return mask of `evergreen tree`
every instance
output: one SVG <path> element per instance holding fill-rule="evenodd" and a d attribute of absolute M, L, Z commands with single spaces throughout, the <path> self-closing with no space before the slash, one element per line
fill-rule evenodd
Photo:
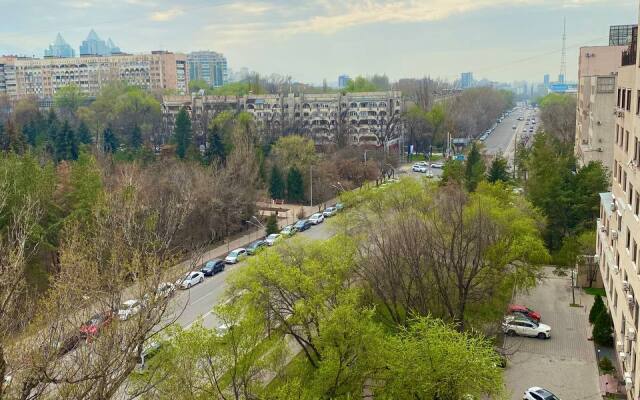
<path fill-rule="evenodd" d="M 9 151 L 10 147 L 10 142 L 9 137 L 5 129 L 3 124 L 0 122 L 0 151 Z"/>
<path fill-rule="evenodd" d="M 103 147 L 105 152 L 110 153 L 115 153 L 119 146 L 118 140 L 112 129 L 108 126 L 103 132 Z"/>
<path fill-rule="evenodd" d="M 37 134 L 38 132 L 37 127 L 35 121 L 31 120 L 30 120 L 23 126 L 22 131 L 23 135 L 25 138 L 28 144 L 34 147 L 36 146 Z"/>
<path fill-rule="evenodd" d="M 288 201 L 295 203 L 304 202 L 304 186 L 303 179 L 302 175 L 298 169 L 292 166 L 289 170 L 287 178 L 287 197 Z"/>
<path fill-rule="evenodd" d="M 83 144 L 91 144 L 93 141 L 93 139 L 90 132 L 88 127 L 84 121 L 81 121 L 78 127 L 77 134 L 79 142 Z"/>
<path fill-rule="evenodd" d="M 13 123 L 9 120 L 5 128 L 5 134 L 8 140 L 9 148 L 12 151 L 17 154 L 23 154 L 26 150 L 27 144 L 25 139 L 22 133 L 18 131 Z"/>
<path fill-rule="evenodd" d="M 142 146 L 143 142 L 142 133 L 140 127 L 136 124 L 135 124 L 132 131 L 130 144 L 132 148 L 137 150 L 138 149 Z"/>
<path fill-rule="evenodd" d="M 276 164 L 274 164 L 271 171 L 271 175 L 269 191 L 272 199 L 284 199 L 285 195 L 285 183 L 282 174 L 280 170 Z"/>
<path fill-rule="evenodd" d="M 590 311 L 589 316 L 589 322 L 593 324 L 594 324 L 598 316 L 604 311 L 606 311 L 606 308 L 602 299 L 600 295 L 596 295 L 594 301 L 594 303 Z"/>
<path fill-rule="evenodd" d="M 611 347 L 613 344 L 613 325 L 611 317 L 609 313 L 605 309 L 596 317 L 592 332 L 593 339 L 596 344 L 603 346 L 607 346 Z"/>
<path fill-rule="evenodd" d="M 280 230 L 278 226 L 277 218 L 276 214 L 272 213 L 267 219 L 266 224 L 266 234 L 269 235 L 274 233 L 278 233 Z"/>
<path fill-rule="evenodd" d="M 175 123 L 174 135 L 174 139 L 176 146 L 176 154 L 180 159 L 184 159 L 187 154 L 187 151 L 191 145 L 191 122 L 188 114 L 185 108 L 183 106 L 177 115 Z"/>
<path fill-rule="evenodd" d="M 225 149 L 224 144 L 221 137 L 219 127 L 215 123 L 211 129 L 208 136 L 208 144 L 207 148 L 205 152 L 205 164 L 211 164 L 214 160 L 218 160 L 222 164 L 224 164 L 226 160 L 226 153 Z"/>
<path fill-rule="evenodd" d="M 487 178 L 488 182 L 494 183 L 498 181 L 507 182 L 510 180 L 507 161 L 504 157 L 498 155 L 493 161 L 490 167 Z"/>
<path fill-rule="evenodd" d="M 56 161 L 69 160 L 77 160 L 79 153 L 79 141 L 68 121 L 66 119 L 57 135 L 54 144 L 54 152 Z"/>
<path fill-rule="evenodd" d="M 468 191 L 471 192 L 475 191 L 476 187 L 483 178 L 485 173 L 485 167 L 484 162 L 475 142 L 474 142 L 468 155 L 465 168 L 465 186 Z"/>

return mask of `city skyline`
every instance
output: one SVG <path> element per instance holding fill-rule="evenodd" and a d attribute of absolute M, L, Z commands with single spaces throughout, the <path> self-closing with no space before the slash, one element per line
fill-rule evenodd
<path fill-rule="evenodd" d="M 377 1 L 353 0 L 336 5 L 310 0 L 295 3 L 285 0 L 206 3 L 200 0 L 193 0 L 176 5 L 167 1 L 116 0 L 107 4 L 93 0 L 72 0 L 52 2 L 44 30 L 36 14 L 40 7 L 35 1 L 15 2 L 10 0 L 5 23 L 0 29 L 0 53 L 42 57 L 42 51 L 59 31 L 68 43 L 80 43 L 92 28 L 111 38 L 129 53 L 143 53 L 161 49 L 185 53 L 205 49 L 223 53 L 229 59 L 229 68 L 237 70 L 244 66 L 262 73 L 275 73 L 292 76 L 295 80 L 318 83 L 325 79 L 333 82 L 341 73 L 353 76 L 385 73 L 393 80 L 406 77 L 430 76 L 454 81 L 465 71 L 473 72 L 475 77 L 504 82 L 523 80 L 540 83 L 544 74 L 549 73 L 553 82 L 559 73 L 563 16 L 567 18 L 567 81 L 576 80 L 578 47 L 589 45 L 607 45 L 609 25 L 633 23 L 638 16 L 634 1 L 576 0 L 520 0 L 516 1 L 490 0 L 481 1 L 453 0 L 415 1 L 411 0 Z"/>

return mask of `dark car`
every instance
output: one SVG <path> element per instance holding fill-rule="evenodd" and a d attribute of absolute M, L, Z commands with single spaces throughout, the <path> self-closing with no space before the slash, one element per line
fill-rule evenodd
<path fill-rule="evenodd" d="M 250 256 L 256 254 L 262 250 L 267 246 L 267 243 L 263 240 L 257 240 L 250 244 L 246 247 L 247 252 Z"/>
<path fill-rule="evenodd" d="M 310 228 L 313 224 L 308 220 L 300 220 L 296 222 L 294 226 L 297 230 L 301 232 L 306 230 Z"/>
<path fill-rule="evenodd" d="M 223 272 L 225 268 L 225 264 L 223 260 L 218 259 L 214 259 L 207 262 L 203 265 L 200 271 L 206 276 L 211 276 L 219 272 Z"/>
<path fill-rule="evenodd" d="M 86 322 L 80 327 L 80 332 L 89 342 L 93 338 L 97 337 L 100 334 L 101 330 L 108 326 L 111 322 L 114 314 L 110 311 L 106 311 L 93 316 Z"/>

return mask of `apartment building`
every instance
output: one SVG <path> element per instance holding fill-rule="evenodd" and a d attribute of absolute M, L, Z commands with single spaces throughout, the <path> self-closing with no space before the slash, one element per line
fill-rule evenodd
<path fill-rule="evenodd" d="M 397 91 L 382 92 L 351 93 L 343 94 L 301 94 L 230 96 L 164 96 L 162 105 L 165 135 L 170 135 L 173 130 L 175 118 L 180 108 L 184 107 L 190 112 L 196 137 L 203 137 L 208 123 L 215 114 L 223 110 L 244 111 L 253 115 L 260 133 L 264 135 L 301 134 L 312 138 L 319 144 L 335 141 L 339 134 L 345 135 L 346 143 L 356 145 L 390 145 L 398 138 L 402 128 L 400 116 L 405 107 L 401 92 Z"/>
<path fill-rule="evenodd" d="M 174 90 L 180 93 L 187 93 L 189 76 L 186 63 L 186 55 L 159 51 L 150 54 L 101 56 L 87 56 L 68 58 L 46 58 L 42 59 L 10 57 L 0 57 L 0 95 L 6 95 L 15 100 L 31 96 L 35 96 L 44 101 L 50 101 L 60 88 L 70 84 L 77 85 L 88 96 L 95 97 L 106 84 L 116 81 L 121 81 L 150 90 Z"/>
<path fill-rule="evenodd" d="M 640 189 L 640 71 L 637 50 L 637 27 L 634 27 L 631 43 L 621 56 L 621 66 L 618 70 L 615 95 L 615 120 L 612 135 L 614 141 L 611 192 L 600 194 L 601 201 L 600 216 L 597 226 L 596 258 L 607 295 L 607 305 L 614 321 L 618 369 L 624 380 L 628 399 L 638 399 L 640 392 L 640 372 L 638 356 L 640 349 L 637 339 L 637 335 L 640 328 L 640 305 L 637 297 L 640 293 Z"/>
<path fill-rule="evenodd" d="M 222 54 L 211 51 L 198 51 L 189 53 L 187 57 L 187 61 L 191 80 L 203 80 L 212 87 L 220 87 L 229 82 L 227 59 Z"/>
<path fill-rule="evenodd" d="M 616 81 L 617 71 L 621 64 L 621 53 L 628 47 L 622 46 L 591 46 L 580 48 L 579 60 L 575 152 L 579 165 L 585 165 L 592 161 L 601 161 L 610 171 L 613 163 L 613 139 L 611 134 L 615 125 L 615 115 L 613 111 L 616 103 Z"/>

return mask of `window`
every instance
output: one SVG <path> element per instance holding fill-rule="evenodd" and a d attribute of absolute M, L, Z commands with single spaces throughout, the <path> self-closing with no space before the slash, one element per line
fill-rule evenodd
<path fill-rule="evenodd" d="M 629 183 L 628 188 L 628 202 L 629 206 L 632 206 L 633 204 L 633 185 L 630 181 Z"/>
<path fill-rule="evenodd" d="M 615 77 L 611 77 L 604 76 L 600 77 L 597 77 L 597 92 L 600 93 L 613 93 L 615 89 Z"/>
<path fill-rule="evenodd" d="M 622 188 L 623 186 L 623 191 L 626 191 L 627 189 L 627 173 L 628 172 L 624 171 L 623 176 L 623 181 Z"/>
<path fill-rule="evenodd" d="M 620 108 L 625 109 L 626 107 L 626 91 L 624 88 L 622 91 L 622 94 Z"/>
<path fill-rule="evenodd" d="M 632 260 L 634 264 L 636 263 L 637 259 L 637 244 L 634 238 L 632 241 Z"/>
<path fill-rule="evenodd" d="M 616 126 L 616 139 L 615 141 L 618 146 L 619 144 L 619 127 L 617 123 Z"/>
<path fill-rule="evenodd" d="M 617 172 L 618 167 L 617 167 L 618 165 L 617 160 L 614 160 L 613 177 L 616 178 L 617 178 L 618 173 Z"/>
<path fill-rule="evenodd" d="M 627 89 L 627 98 L 626 109 L 627 111 L 631 111 L 631 101 L 632 91 L 631 89 Z"/>
<path fill-rule="evenodd" d="M 637 96 L 636 113 L 638 115 L 640 115 L 640 90 L 638 90 L 637 92 Z"/>
<path fill-rule="evenodd" d="M 628 155 L 629 143 L 630 135 L 628 129 L 625 133 L 625 151 Z"/>
<path fill-rule="evenodd" d="M 622 176 L 622 168 L 620 164 L 618 166 L 618 183 L 621 184 Z"/>
<path fill-rule="evenodd" d="M 635 135 L 634 138 L 634 154 L 633 159 L 636 160 L 638 159 L 638 139 Z"/>
<path fill-rule="evenodd" d="M 635 190 L 635 214 L 636 216 L 640 216 L 640 195 L 637 190 L 636 192 Z"/>
<path fill-rule="evenodd" d="M 617 103 L 616 103 L 618 107 L 621 107 L 621 90 L 622 89 L 618 88 L 617 93 Z"/>
<path fill-rule="evenodd" d="M 631 236 L 629 228 L 627 226 L 626 233 L 626 249 L 628 250 L 630 249 L 631 241 Z"/>

